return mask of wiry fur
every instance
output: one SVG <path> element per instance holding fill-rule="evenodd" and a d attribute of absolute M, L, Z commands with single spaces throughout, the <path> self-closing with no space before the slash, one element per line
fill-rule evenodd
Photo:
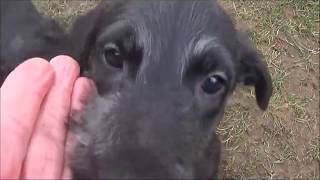
<path fill-rule="evenodd" d="M 210 0 L 198 1 L 194 0 L 150 1 L 133 0 L 129 1 L 104 1 L 95 9 L 77 20 L 70 34 L 74 43 L 83 71 L 95 81 L 99 93 L 90 104 L 83 117 L 83 122 L 76 126 L 76 134 L 80 137 L 77 147 L 73 153 L 71 166 L 74 178 L 127 179 L 211 179 L 216 177 L 220 159 L 220 142 L 215 132 L 215 124 L 222 118 L 227 98 L 233 91 L 237 83 L 244 83 L 248 85 L 254 85 L 259 106 L 264 110 L 267 106 L 272 90 L 270 76 L 266 66 L 260 59 L 255 49 L 251 47 L 246 37 L 242 37 L 235 29 L 231 20 L 218 5 L 216 1 Z M 123 54 L 124 63 L 122 69 L 115 68 L 104 62 L 104 46 L 109 43 L 114 43 L 119 46 Z M 213 74 L 217 74 L 226 79 L 224 89 L 215 94 L 206 94 L 201 88 L 204 80 Z"/>

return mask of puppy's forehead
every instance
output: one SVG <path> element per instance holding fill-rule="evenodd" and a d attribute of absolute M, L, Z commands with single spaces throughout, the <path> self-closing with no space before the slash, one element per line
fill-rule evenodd
<path fill-rule="evenodd" d="M 162 48 L 175 45 L 174 43 L 185 44 L 200 36 L 204 31 L 210 22 L 210 15 L 214 11 L 209 7 L 213 7 L 211 1 L 179 1 L 133 1 L 132 4 L 127 11 L 127 17 L 138 34 L 138 39 L 140 44 L 146 47 L 151 47 L 155 44 L 158 45 L 160 44 Z"/>
<path fill-rule="evenodd" d="M 219 41 L 217 32 L 221 28 L 215 28 L 219 23 L 220 17 L 223 18 L 223 14 L 220 8 L 215 1 L 209 0 L 182 0 L 160 1 L 136 1 L 130 1 L 123 15 L 125 18 L 133 28 L 136 34 L 137 44 L 143 48 L 143 60 L 139 74 L 145 74 L 149 68 L 154 76 L 155 71 L 162 71 L 161 64 L 164 66 L 166 73 L 172 77 L 176 77 L 180 79 L 191 56 L 192 56 L 196 53 L 200 53 L 213 46 L 217 45 Z M 156 65 L 155 69 L 149 67 Z M 173 75 L 172 73 L 176 73 L 178 75 Z"/>

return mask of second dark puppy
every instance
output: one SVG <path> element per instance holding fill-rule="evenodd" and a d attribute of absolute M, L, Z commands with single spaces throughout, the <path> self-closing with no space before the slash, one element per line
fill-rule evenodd
<path fill-rule="evenodd" d="M 266 109 L 272 90 L 270 77 L 266 65 L 251 46 L 247 38 L 236 31 L 231 20 L 214 0 L 162 1 L 149 1 L 134 0 L 130 1 L 105 1 L 86 15 L 78 19 L 71 34 L 82 69 L 95 81 L 99 93 L 89 105 L 83 117 L 84 121 L 75 127 L 75 132 L 78 138 L 77 145 L 72 155 L 72 161 L 71 168 L 75 179 L 85 178 L 112 179 L 211 179 L 216 177 L 220 159 L 220 142 L 215 132 L 215 124 L 222 118 L 226 101 L 238 83 L 255 86 L 257 102 L 261 109 Z"/>
<path fill-rule="evenodd" d="M 0 85 L 9 73 L 18 65 L 29 58 L 35 57 L 39 57 L 47 59 L 50 59 L 59 54 L 71 55 L 71 48 L 67 36 L 62 28 L 53 20 L 47 17 L 42 16 L 36 9 L 30 0 L 1 0 L 0 3 L 0 72 Z"/>

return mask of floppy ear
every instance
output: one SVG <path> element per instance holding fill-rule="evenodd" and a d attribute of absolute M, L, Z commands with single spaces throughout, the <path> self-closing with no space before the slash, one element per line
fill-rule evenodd
<path fill-rule="evenodd" d="M 88 69 L 89 67 L 89 63 L 88 61 L 90 53 L 92 48 L 94 48 L 95 43 L 99 30 L 101 26 L 101 20 L 103 16 L 103 12 L 104 12 L 101 4 L 99 4 L 99 5 L 88 13 L 84 15 L 79 17 L 74 23 L 70 31 L 69 32 L 69 37 L 71 41 L 73 49 L 73 53 L 72 53 L 74 57 L 79 63 L 81 68 L 81 72 Z"/>
<path fill-rule="evenodd" d="M 248 37 L 242 33 L 238 33 L 238 40 L 240 48 L 239 53 L 240 65 L 238 71 L 238 83 L 243 83 L 246 85 L 250 85 L 255 86 L 255 92 L 257 103 L 261 109 L 265 110 L 268 106 L 269 100 L 272 94 L 272 83 L 270 75 L 268 71 L 267 64 L 261 60 L 261 55 L 257 53 L 256 49 L 252 47 Z"/>
<path fill-rule="evenodd" d="M 95 47 L 96 40 L 101 31 L 114 21 L 119 13 L 122 6 L 125 2 L 124 0 L 118 0 L 116 1 L 102 1 L 92 10 L 88 13 L 78 18 L 73 25 L 69 34 L 70 39 L 72 43 L 73 49 L 73 56 L 77 59 L 79 63 L 81 68 L 81 72 L 88 70 L 90 67 L 89 58 L 91 50 Z"/>

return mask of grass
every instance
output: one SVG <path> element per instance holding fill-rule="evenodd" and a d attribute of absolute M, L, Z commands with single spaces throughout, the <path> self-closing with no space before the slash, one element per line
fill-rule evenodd
<path fill-rule="evenodd" d="M 243 31 L 247 31 L 255 45 L 262 53 L 272 75 L 274 90 L 268 110 L 263 112 L 257 108 L 254 95 L 254 89 L 249 87 L 238 88 L 227 108 L 226 113 L 217 130 L 220 135 L 225 147 L 221 172 L 221 178 L 235 178 L 239 179 L 256 178 L 287 178 L 320 179 L 319 167 L 320 159 L 319 104 L 319 62 L 320 44 L 319 26 L 320 22 L 319 17 L 320 8 L 318 0 L 220 0 L 222 5 L 237 23 L 237 27 Z M 97 1 L 85 0 L 81 1 L 59 0 L 48 1 L 44 0 L 33 0 L 41 12 L 58 20 L 66 28 L 77 17 L 93 7 Z"/>
<path fill-rule="evenodd" d="M 279 0 L 275 1 L 267 0 L 263 1 L 245 0 L 220 0 L 223 5 L 238 23 L 238 28 L 249 32 L 250 37 L 264 56 L 272 76 L 274 91 L 268 111 L 264 112 L 252 108 L 254 104 L 254 97 L 250 96 L 252 89 L 246 89 L 236 92 L 234 100 L 230 105 L 224 119 L 220 124 L 218 131 L 226 146 L 225 164 L 223 172 L 223 178 L 233 177 L 240 178 L 256 177 L 273 178 L 320 178 L 319 171 L 319 146 L 319 70 L 319 1 L 313 0 Z M 242 118 L 240 123 L 236 118 L 229 118 L 236 114 Z M 248 102 L 247 98 L 251 99 L 251 103 Z M 243 133 L 236 135 L 238 131 Z M 237 132 L 232 130 L 231 125 Z"/>
<path fill-rule="evenodd" d="M 54 18 L 64 27 L 68 28 L 75 18 L 82 14 L 83 14 L 92 8 L 97 4 L 98 0 L 50 0 L 52 1 L 44 0 L 32 0 L 34 3 L 43 14 Z"/>

